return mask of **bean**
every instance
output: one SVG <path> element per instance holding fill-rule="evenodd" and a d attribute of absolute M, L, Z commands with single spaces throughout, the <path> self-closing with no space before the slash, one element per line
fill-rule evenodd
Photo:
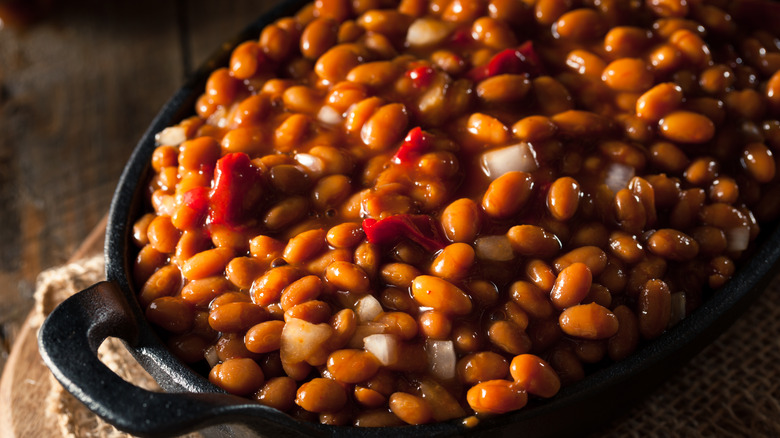
<path fill-rule="evenodd" d="M 507 236 L 515 252 L 524 256 L 533 256 L 543 258 L 547 258 L 556 254 L 561 248 L 561 242 L 554 234 L 547 232 L 544 228 L 534 225 L 523 224 L 514 226 L 507 231 Z"/>
<path fill-rule="evenodd" d="M 214 330 L 222 332 L 244 332 L 251 327 L 264 321 L 269 317 L 268 312 L 261 307 L 253 303 L 247 302 L 231 302 L 212 309 L 209 315 L 209 324 Z"/>
<path fill-rule="evenodd" d="M 468 132 L 472 134 L 477 141 L 494 145 L 505 144 L 509 139 L 509 130 L 502 122 L 495 118 L 481 113 L 474 113 L 468 118 L 467 127 Z"/>
<path fill-rule="evenodd" d="M 519 212 L 529 198 L 533 187 L 533 180 L 531 175 L 527 173 L 519 171 L 512 171 L 504 174 L 493 181 L 489 186 L 482 199 L 482 207 L 486 214 L 495 218 L 507 218 Z"/>
<path fill-rule="evenodd" d="M 540 319 L 548 318 L 553 315 L 554 310 L 552 305 L 544 291 L 532 283 L 524 281 L 516 281 L 510 287 L 510 295 L 513 301 L 516 303 L 533 318 Z"/>
<path fill-rule="evenodd" d="M 662 118 L 659 122 L 660 133 L 669 140 L 684 143 L 705 143 L 713 138 L 715 127 L 711 120 L 701 114 L 685 111 L 675 111 Z"/>
<path fill-rule="evenodd" d="M 364 270 L 359 265 L 344 261 L 333 261 L 326 269 L 325 276 L 328 282 L 340 290 L 348 291 L 353 293 L 360 294 L 368 292 L 370 285 L 370 281 Z"/>
<path fill-rule="evenodd" d="M 402 137 L 403 133 L 406 132 L 409 120 L 406 108 L 402 103 L 393 103 L 378 108 L 370 117 L 361 128 L 360 135 L 364 144 L 373 150 L 380 151 L 386 150 Z"/>
<path fill-rule="evenodd" d="M 640 292 L 637 306 L 639 323 L 639 331 L 643 338 L 648 339 L 653 339 L 661 335 L 666 329 L 670 321 L 671 309 L 671 293 L 667 284 L 661 280 L 650 280 L 645 283 Z"/>
<path fill-rule="evenodd" d="M 254 281 L 251 287 L 250 292 L 253 302 L 261 306 L 267 306 L 280 300 L 283 289 L 291 283 L 302 276 L 299 270 L 290 266 L 279 266 L 271 269 Z"/>
<path fill-rule="evenodd" d="M 374 376 L 379 369 L 380 363 L 372 354 L 363 350 L 343 349 L 332 352 L 327 361 L 327 369 L 330 374 L 335 380 L 346 383 L 356 383 L 365 381 Z"/>
<path fill-rule="evenodd" d="M 582 304 L 567 308 L 559 315 L 559 324 L 564 333 L 579 338 L 595 340 L 602 339 L 606 339 L 612 337 L 618 331 L 618 321 L 615 315 L 604 307 L 594 303 Z"/>
<path fill-rule="evenodd" d="M 476 87 L 477 96 L 486 102 L 504 103 L 509 102 L 518 101 L 524 98 L 530 90 L 532 84 L 524 75 L 504 74 L 490 77 L 480 82 Z"/>
<path fill-rule="evenodd" d="M 553 262 L 556 270 L 560 272 L 573 263 L 580 262 L 588 266 L 593 276 L 597 276 L 603 272 L 607 263 L 607 258 L 606 253 L 598 247 L 590 246 L 586 246 L 574 249 L 563 255 L 557 258 Z"/>
<path fill-rule="evenodd" d="M 765 183 L 773 180 L 776 172 L 776 166 L 772 151 L 767 146 L 762 143 L 750 143 L 743 149 L 741 160 L 742 164 L 749 174 L 756 180 L 761 183 Z"/>
<path fill-rule="evenodd" d="M 169 332 L 174 333 L 184 333 L 189 331 L 192 327 L 194 323 L 194 310 L 189 303 L 178 297 L 168 296 L 162 296 L 152 301 L 146 309 L 145 314 L 146 318 L 151 322 Z"/>
<path fill-rule="evenodd" d="M 439 311 L 449 315 L 464 315 L 469 313 L 472 308 L 472 302 L 468 295 L 456 286 L 445 280 L 437 277 L 426 275 L 420 275 L 413 280 L 412 285 L 412 293 L 413 297 L 420 305 L 433 308 L 433 310 Z"/>
<path fill-rule="evenodd" d="M 492 344 L 507 353 L 512 354 L 521 354 L 530 351 L 532 344 L 531 340 L 526 333 L 522 330 L 512 321 L 503 320 L 493 322 L 488 329 L 488 337 Z"/>
<path fill-rule="evenodd" d="M 449 338 L 452 328 L 452 322 L 448 316 L 444 313 L 432 310 L 428 310 L 420 314 L 418 318 L 420 330 L 424 336 L 433 339 L 445 339 Z"/>
<path fill-rule="evenodd" d="M 182 266 L 181 272 L 184 277 L 190 280 L 195 280 L 217 275 L 223 273 L 227 265 L 233 257 L 233 250 L 226 248 L 215 248 L 200 252 L 187 259 Z"/>
<path fill-rule="evenodd" d="M 681 104 L 683 99 L 682 89 L 677 84 L 671 83 L 662 83 L 655 86 L 640 96 L 636 103 L 636 113 L 638 117 L 650 121 L 657 121 L 678 108 Z"/>
<path fill-rule="evenodd" d="M 550 355 L 549 363 L 558 375 L 562 384 L 565 385 L 577 382 L 583 379 L 585 375 L 585 372 L 582 364 L 578 357 L 569 349 L 557 348 Z"/>
<path fill-rule="evenodd" d="M 325 412 L 333 412 L 342 408 L 347 403 L 347 395 L 345 390 L 339 383 L 334 380 L 323 378 L 315 378 L 300 385 L 296 394 L 295 403 L 307 411 L 320 413 Z"/>
<path fill-rule="evenodd" d="M 606 31 L 602 16 L 597 11 L 587 8 L 581 8 L 564 13 L 553 26 L 553 32 L 560 38 L 575 41 L 585 41 L 594 39 L 600 37 Z"/>
<path fill-rule="evenodd" d="M 560 272 L 550 293 L 550 298 L 554 306 L 560 310 L 579 304 L 587 295 L 590 290 L 592 282 L 592 275 L 590 270 L 585 264 L 577 262 L 568 266 Z"/>
<path fill-rule="evenodd" d="M 509 371 L 509 364 L 505 358 L 497 353 L 486 351 L 466 355 L 459 360 L 457 366 L 458 374 L 461 380 L 466 384 L 473 385 L 484 381 L 507 378 Z"/>
<path fill-rule="evenodd" d="M 699 245 L 697 241 L 686 234 L 674 229 L 659 229 L 650 236 L 647 242 L 649 250 L 655 254 L 671 260 L 680 261 L 687 261 L 691 260 L 697 256 L 699 252 Z"/>
<path fill-rule="evenodd" d="M 314 324 L 321 324 L 327 322 L 331 316 L 331 306 L 326 302 L 318 300 L 310 300 L 293 306 L 284 312 L 284 320 L 287 322 L 293 319 L 302 320 Z"/>
<path fill-rule="evenodd" d="M 604 50 L 613 56 L 618 57 L 635 57 L 641 54 L 647 47 L 652 38 L 652 34 L 650 31 L 636 27 L 626 26 L 612 27 L 606 34 L 604 38 Z"/>
<path fill-rule="evenodd" d="M 545 291 L 548 291 L 552 289 L 556 276 L 551 266 L 542 260 L 540 259 L 532 259 L 526 263 L 525 270 L 526 278 L 529 280 L 539 288 Z"/>
<path fill-rule="evenodd" d="M 538 115 L 533 115 L 521 119 L 512 126 L 512 131 L 516 138 L 530 142 L 534 142 L 547 140 L 553 137 L 557 130 L 557 126 L 549 117 Z"/>
<path fill-rule="evenodd" d="M 580 196 L 580 187 L 578 182 L 570 177 L 562 177 L 553 182 L 548 192 L 547 199 L 547 206 L 550 212 L 555 219 L 563 221 L 567 220 L 573 217 L 577 210 Z"/>
<path fill-rule="evenodd" d="M 654 79 L 651 71 L 649 67 L 643 60 L 636 58 L 621 58 L 608 64 L 602 73 L 602 79 L 612 90 L 619 91 L 635 92 L 639 93 L 644 92 L 652 86 Z"/>
<path fill-rule="evenodd" d="M 465 277 L 474 263 L 475 257 L 475 253 L 473 247 L 465 243 L 454 243 L 444 248 L 435 258 L 431 266 L 431 272 L 440 277 L 451 281 L 455 281 Z"/>
<path fill-rule="evenodd" d="M 173 253 L 180 237 L 181 233 L 173 224 L 170 217 L 164 215 L 155 217 L 148 225 L 147 230 L 147 237 L 151 246 L 161 253 Z"/>
<path fill-rule="evenodd" d="M 644 249 L 641 243 L 631 234 L 620 231 L 615 231 L 610 234 L 609 241 L 610 252 L 627 264 L 632 264 L 637 263 L 644 258 Z"/>
<path fill-rule="evenodd" d="M 443 211 L 440 219 L 444 233 L 449 240 L 456 242 L 470 242 L 474 240 L 479 230 L 480 222 L 480 212 L 478 206 L 473 200 L 466 198 L 461 198 L 448 205 Z"/>
<path fill-rule="evenodd" d="M 383 266 L 380 274 L 383 281 L 398 288 L 407 288 L 411 287 L 413 280 L 421 274 L 419 270 L 413 266 L 405 263 L 390 263 Z"/>
<path fill-rule="evenodd" d="M 254 360 L 247 358 L 235 358 L 226 360 L 226 361 L 213 367 L 209 375 L 209 381 L 226 391 L 232 394 L 239 395 L 247 395 L 252 393 L 261 387 L 264 382 L 264 376 L 261 368 Z"/>
<path fill-rule="evenodd" d="M 612 127 L 611 122 L 606 118 L 593 112 L 578 110 L 568 110 L 552 116 L 551 121 L 555 124 L 562 135 L 573 137 L 597 137 L 606 134 Z"/>
<path fill-rule="evenodd" d="M 144 308 L 157 299 L 162 297 L 175 295 L 182 283 L 181 273 L 176 265 L 170 264 L 160 268 L 151 275 L 144 283 L 138 296 L 139 303 Z"/>
<path fill-rule="evenodd" d="M 550 116 L 573 109 L 574 106 L 572 97 L 566 87 L 556 79 L 548 76 L 541 76 L 532 80 L 532 88 L 539 110 L 542 114 Z"/>
<path fill-rule="evenodd" d="M 527 395 L 525 390 L 519 385 L 507 380 L 496 379 L 478 383 L 470 388 L 467 393 L 467 400 L 471 408 L 477 413 L 490 414 L 499 414 L 521 409 L 527 402 Z"/>
<path fill-rule="evenodd" d="M 326 248 L 326 238 L 327 231 L 323 229 L 315 229 L 302 232 L 289 240 L 283 251 L 283 256 L 286 261 L 291 264 L 297 264 L 305 262 L 311 259 Z"/>
<path fill-rule="evenodd" d="M 612 360 L 617 361 L 621 360 L 627 357 L 635 351 L 639 342 L 639 323 L 636 315 L 626 305 L 622 305 L 615 308 L 613 312 L 617 318 L 619 325 L 617 333 L 608 340 L 607 348 L 609 356 Z"/>
<path fill-rule="evenodd" d="M 297 384 L 292 378 L 285 376 L 269 379 L 260 389 L 255 395 L 255 399 L 261 404 L 283 411 L 289 411 L 294 405 L 294 401 L 296 394 Z"/>
<path fill-rule="evenodd" d="M 259 323 L 251 327 L 246 333 L 244 340 L 247 350 L 256 353 L 267 353 L 273 351 L 279 350 L 281 346 L 281 336 L 284 325 L 284 321 L 274 320 Z"/>
<path fill-rule="evenodd" d="M 389 403 L 390 410 L 399 418 L 403 421 L 409 424 L 424 424 L 433 420 L 433 411 L 425 400 L 421 397 L 402 392 L 395 392 L 390 396 Z"/>
<path fill-rule="evenodd" d="M 560 379 L 554 369 L 545 361 L 537 356 L 530 354 L 522 354 L 514 357 L 511 362 L 510 369 L 510 373 L 516 384 L 522 386 L 528 393 L 547 398 L 554 396 L 560 388 L 561 384 Z"/>

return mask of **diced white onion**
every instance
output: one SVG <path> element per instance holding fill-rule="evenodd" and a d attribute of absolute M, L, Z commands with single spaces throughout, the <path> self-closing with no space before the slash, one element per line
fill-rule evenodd
<path fill-rule="evenodd" d="M 475 243 L 475 250 L 477 258 L 485 260 L 502 261 L 508 261 L 514 259 L 514 253 L 510 242 L 507 236 L 503 235 L 497 235 L 493 236 L 483 236 L 478 238 Z"/>
<path fill-rule="evenodd" d="M 375 356 L 383 366 L 391 365 L 398 361 L 399 346 L 400 342 L 397 336 L 392 334 L 375 334 L 364 337 L 364 349 Z"/>
<path fill-rule="evenodd" d="M 426 350 L 428 358 L 429 367 L 431 374 L 440 379 L 445 380 L 451 379 L 455 377 L 457 359 L 453 343 L 452 341 L 436 340 L 429 339 L 426 343 Z"/>
<path fill-rule="evenodd" d="M 426 46 L 438 44 L 446 38 L 450 32 L 449 26 L 445 23 L 437 19 L 431 18 L 418 18 L 409 26 L 406 39 L 409 46 Z"/>
<path fill-rule="evenodd" d="M 157 145 L 163 145 L 176 146 L 186 141 L 186 133 L 184 127 L 175 126 L 164 128 L 161 132 L 160 132 L 155 135 L 155 140 Z"/>
<path fill-rule="evenodd" d="M 294 160 L 299 164 L 308 170 L 311 176 L 318 177 L 323 173 L 325 167 L 323 161 L 318 157 L 310 154 L 300 153 L 294 156 Z"/>
<path fill-rule="evenodd" d="M 628 183 L 635 175 L 635 170 L 633 167 L 618 163 L 611 163 L 607 168 L 607 173 L 604 181 L 608 188 L 609 188 L 616 193 L 620 190 L 627 187 Z"/>
<path fill-rule="evenodd" d="M 358 325 L 348 343 L 348 348 L 364 348 L 364 339 L 369 336 L 377 334 L 385 334 L 388 328 L 386 324 L 375 322 L 370 322 L 366 323 L 362 323 Z"/>
<path fill-rule="evenodd" d="M 208 363 L 211 368 L 212 368 L 219 363 L 219 358 L 218 354 L 214 345 L 213 345 L 206 349 L 204 353 L 204 357 Z"/>
<path fill-rule="evenodd" d="M 490 150 L 482 154 L 480 162 L 483 171 L 488 178 L 493 180 L 508 172 L 515 171 L 532 172 L 538 168 L 538 164 L 536 160 L 536 153 L 530 144 L 526 142 L 522 142 L 517 144 L 505 147 Z"/>
<path fill-rule="evenodd" d="M 444 105 L 445 91 L 446 93 L 446 84 L 441 84 L 439 85 L 431 86 L 429 90 L 424 93 L 418 102 L 418 110 L 422 113 L 426 113 L 430 111 L 434 111 Z"/>
<path fill-rule="evenodd" d="M 356 302 L 355 311 L 360 322 L 367 322 L 374 321 L 378 315 L 382 313 L 383 309 L 381 304 L 373 295 L 365 295 Z"/>
<path fill-rule="evenodd" d="M 317 119 L 326 124 L 335 125 L 340 124 L 343 120 L 342 114 L 341 114 L 334 108 L 327 105 L 323 105 L 320 109 L 317 115 Z"/>
<path fill-rule="evenodd" d="M 730 251 L 743 251 L 747 249 L 750 238 L 750 231 L 749 226 L 745 225 L 726 230 L 725 232 L 727 239 L 727 249 Z"/>
<path fill-rule="evenodd" d="M 671 309 L 669 325 L 667 326 L 671 327 L 675 325 L 681 321 L 685 317 L 686 313 L 686 297 L 684 292 L 679 292 L 671 294 Z"/>
<path fill-rule="evenodd" d="M 281 340 L 280 355 L 283 361 L 292 363 L 306 361 L 321 349 L 326 342 L 330 339 L 333 334 L 333 330 L 327 323 L 319 324 L 313 324 L 307 321 L 295 318 L 290 318 L 284 325 L 281 336 Z"/>

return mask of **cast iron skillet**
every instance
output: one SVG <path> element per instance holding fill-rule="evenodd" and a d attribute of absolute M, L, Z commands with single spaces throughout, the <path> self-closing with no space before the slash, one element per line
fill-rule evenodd
<path fill-rule="evenodd" d="M 701 307 L 662 336 L 644 346 L 629 358 L 596 372 L 580 382 L 562 389 L 555 398 L 530 404 L 520 411 L 482 420 L 476 428 L 468 429 L 458 420 L 429 425 L 374 429 L 326 426 L 298 421 L 276 410 L 225 393 L 183 364 L 170 353 L 145 319 L 130 282 L 130 269 L 136 251 L 129 239 L 133 222 L 141 214 L 151 156 L 155 146 L 154 134 L 190 115 L 210 71 L 226 63 L 231 49 L 241 41 L 256 37 L 264 26 L 279 17 L 292 14 L 310 0 L 287 0 L 260 19 L 239 35 L 198 72 L 162 109 L 138 144 L 123 172 L 111 206 L 105 248 L 107 279 L 71 297 L 54 310 L 42 326 L 39 336 L 39 347 L 44 361 L 67 390 L 106 421 L 134 435 L 159 437 L 177 435 L 195 430 L 227 436 L 318 436 L 371 437 L 404 435 L 408 437 L 509 435 L 527 437 L 581 435 L 624 413 L 637 400 L 648 393 L 728 327 L 765 286 L 780 255 L 780 227 L 774 226 L 757 239 L 761 244 L 727 285 L 714 293 Z M 108 337 L 121 338 L 135 358 L 159 383 L 167 393 L 149 392 L 121 379 L 96 358 L 97 347 Z"/>

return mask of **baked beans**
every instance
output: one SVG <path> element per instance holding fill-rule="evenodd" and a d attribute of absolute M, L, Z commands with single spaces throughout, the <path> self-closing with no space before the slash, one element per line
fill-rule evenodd
<path fill-rule="evenodd" d="M 780 59 L 775 32 L 738 27 L 720 1 L 647 0 L 624 7 L 615 2 L 476 0 L 316 0 L 296 15 L 269 23 L 256 37 L 235 47 L 228 63 L 211 74 L 190 118 L 173 127 L 183 133 L 180 140 L 155 145 L 147 188 L 149 209 L 137 217 L 131 236 L 139 250 L 132 270 L 140 306 L 172 350 L 186 362 L 210 367 L 209 380 L 219 387 L 300 418 L 329 424 L 375 427 L 436 422 L 474 415 L 498 414 L 523 408 L 530 399 L 555 397 L 560 387 L 580 380 L 598 364 L 622 360 L 668 330 L 732 277 L 765 222 L 778 219 L 776 151 L 780 150 Z"/>

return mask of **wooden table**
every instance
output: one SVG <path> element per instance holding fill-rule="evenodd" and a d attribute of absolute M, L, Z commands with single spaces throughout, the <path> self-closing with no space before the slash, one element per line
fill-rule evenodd
<path fill-rule="evenodd" d="M 31 305 L 35 279 L 40 270 L 65 262 L 106 213 L 122 168 L 135 144 L 164 102 L 184 83 L 186 76 L 225 40 L 233 36 L 274 2 L 245 0 L 219 2 L 198 0 L 158 1 L 39 0 L 27 3 L 16 0 L 0 0 L 0 15 L 6 23 L 0 30 L 0 243 L 0 335 L 0 371 L 4 365 L 11 345 Z M 38 19 L 24 23 L 14 16 L 22 4 L 29 10 L 29 3 L 37 4 Z"/>

